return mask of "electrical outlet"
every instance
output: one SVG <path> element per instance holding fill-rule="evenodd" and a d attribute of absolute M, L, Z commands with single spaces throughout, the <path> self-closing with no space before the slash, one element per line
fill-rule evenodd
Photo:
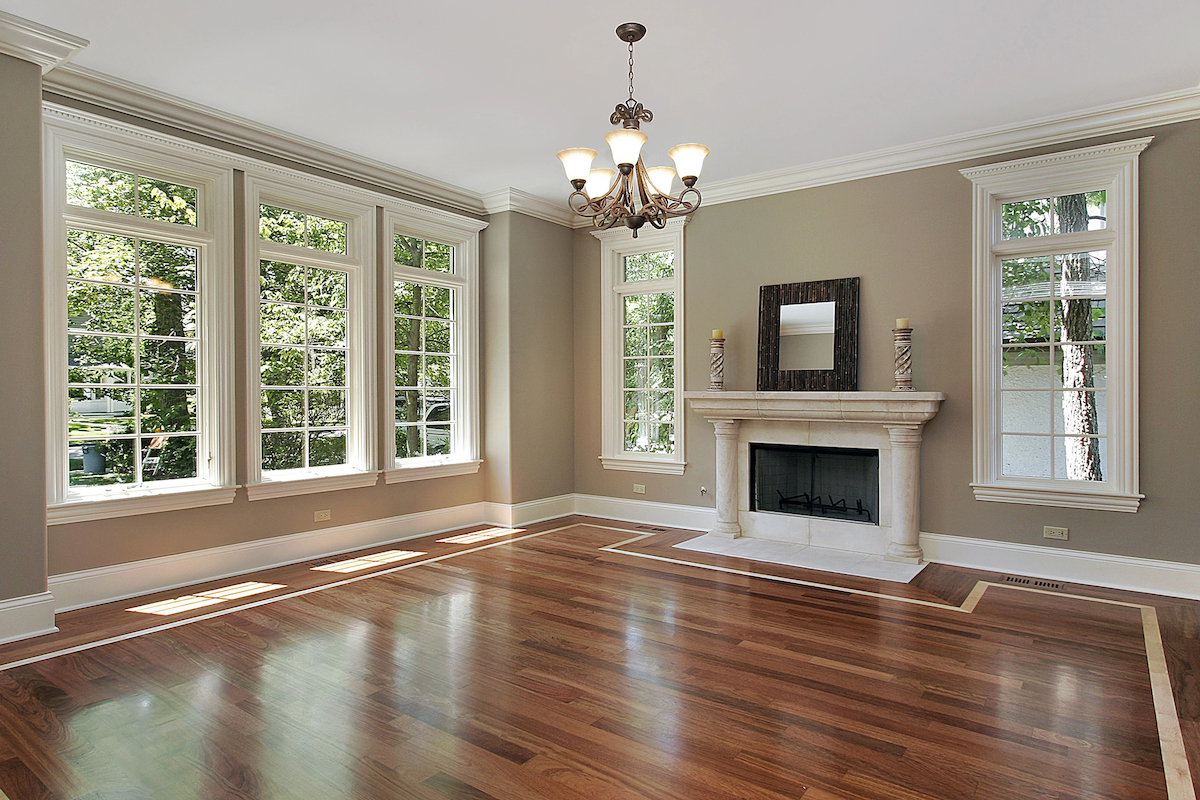
<path fill-rule="evenodd" d="M 330 509 L 325 509 L 323 510 L 318 510 L 314 511 L 313 518 L 314 522 L 329 521 L 331 520 L 332 514 Z"/>
<path fill-rule="evenodd" d="M 634 483 L 633 486 L 633 492 L 637 494 L 645 494 L 646 490 L 645 485 Z"/>
<path fill-rule="evenodd" d="M 1043 531 L 1043 538 L 1061 540 L 1068 540 L 1069 529 L 1065 527 L 1060 527 L 1044 526 Z"/>

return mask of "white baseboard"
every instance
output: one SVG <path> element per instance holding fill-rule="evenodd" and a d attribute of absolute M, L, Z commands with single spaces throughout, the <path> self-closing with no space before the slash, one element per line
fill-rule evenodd
<path fill-rule="evenodd" d="M 712 508 L 659 503 L 649 501 L 579 494 L 575 494 L 575 513 L 623 521 L 705 531 L 712 529 L 716 523 L 716 511 Z"/>
<path fill-rule="evenodd" d="M 0 601 L 0 644 L 55 632 L 59 629 L 54 625 L 55 598 L 50 591 Z"/>
<path fill-rule="evenodd" d="M 508 524 L 492 517 L 488 504 L 480 502 L 447 508 L 275 537 L 243 543 L 50 576 L 49 585 L 56 601 L 56 610 L 61 612 L 189 585 L 196 583 L 446 531 L 481 523 Z"/>
<path fill-rule="evenodd" d="M 1084 584 L 1190 599 L 1200 599 L 1200 565 L 1020 544 L 941 534 L 921 533 L 920 542 L 927 560 L 944 564 Z"/>
<path fill-rule="evenodd" d="M 494 524 L 515 527 L 575 514 L 576 495 L 566 494 L 553 497 L 509 505 L 500 503 L 486 503 L 488 520 Z"/>
<path fill-rule="evenodd" d="M 231 576 L 479 524 L 515 527 L 575 514 L 636 523 L 705 531 L 716 525 L 715 509 L 582 494 L 570 494 L 515 504 L 482 502 L 276 537 L 251 542 L 51 576 L 47 593 L 0 602 L 0 643 L 55 631 L 52 614 Z M 923 532 L 921 542 L 927 560 L 946 564 L 1200 600 L 1200 565 L 1083 552 Z"/>

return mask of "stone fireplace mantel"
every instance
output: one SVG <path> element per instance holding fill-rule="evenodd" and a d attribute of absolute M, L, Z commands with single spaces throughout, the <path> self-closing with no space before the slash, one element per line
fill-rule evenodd
<path fill-rule="evenodd" d="M 732 538 L 743 536 L 741 497 L 748 499 L 748 478 L 738 464 L 748 440 L 785 441 L 802 438 L 804 442 L 829 446 L 860 446 L 872 437 L 878 438 L 882 469 L 889 450 L 889 487 L 881 486 L 887 517 L 879 526 L 887 538 L 885 555 L 889 560 L 920 564 L 923 555 L 919 543 L 920 448 L 923 425 L 935 416 L 945 395 L 939 392 L 766 392 L 700 391 L 683 393 L 693 410 L 714 424 L 716 435 L 716 499 L 717 524 L 711 534 Z M 854 522 L 827 521 L 826 526 L 857 526 Z M 871 549 L 850 544 L 839 549 Z"/>

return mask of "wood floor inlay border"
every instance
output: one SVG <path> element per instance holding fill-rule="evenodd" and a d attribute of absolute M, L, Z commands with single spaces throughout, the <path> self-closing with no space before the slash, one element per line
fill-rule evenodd
<path fill-rule="evenodd" d="M 1197 800 L 1174 696 L 1172 691 L 1156 608 L 1148 605 L 988 581 L 978 581 L 962 604 L 939 603 L 867 590 L 758 572 L 626 549 L 630 545 L 658 535 L 654 533 L 640 533 L 628 539 L 598 549 L 607 552 L 683 565 L 746 577 L 829 590 L 950 611 L 972 614 L 989 589 L 1002 589 L 1125 607 L 1140 610 L 1153 700 L 1169 800 Z M 629 529 L 591 524 L 587 526 L 625 532 Z"/>

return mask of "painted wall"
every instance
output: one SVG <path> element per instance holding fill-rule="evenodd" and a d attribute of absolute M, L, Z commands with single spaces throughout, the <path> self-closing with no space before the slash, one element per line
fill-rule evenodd
<path fill-rule="evenodd" d="M 566 228 L 518 213 L 506 212 L 493 216 L 483 239 L 485 271 L 482 309 L 487 380 L 484 404 L 486 449 L 485 482 L 488 501 L 518 503 L 574 492 L 574 397 L 572 331 L 573 323 L 572 232 Z"/>
<path fill-rule="evenodd" d="M 46 588 L 44 375 L 42 354 L 44 350 L 43 324 L 41 126 L 41 70 L 37 64 L 0 54 L 0 308 L 0 377 L 0 534 L 0 600 L 43 592 Z"/>
<path fill-rule="evenodd" d="M 1157 137 L 1141 157 L 1140 342 L 1141 374 L 1141 491 L 1147 496 L 1137 514 L 977 502 L 971 491 L 971 184 L 957 170 L 978 163 L 993 163 L 1035 154 L 1029 151 L 967 163 L 935 167 L 702 208 L 685 229 L 685 387 L 691 391 L 707 388 L 707 338 L 714 327 L 726 331 L 726 387 L 738 390 L 754 390 L 759 285 L 854 276 L 862 277 L 859 386 L 863 390 L 888 391 L 892 385 L 892 327 L 896 317 L 911 317 L 914 325 L 914 378 L 917 389 L 943 391 L 949 398 L 926 429 L 922 476 L 922 531 L 1049 546 L 1041 536 L 1042 525 L 1070 527 L 1069 549 L 1200 563 L 1200 538 L 1193 533 L 1200 509 L 1195 477 L 1200 473 L 1200 424 L 1194 411 L 1200 391 L 1200 329 L 1194 309 L 1200 286 L 1200 121 L 1051 148 L 1060 150 L 1146 135 Z M 633 499 L 632 483 L 646 484 L 646 500 L 712 507 L 714 440 L 711 425 L 689 410 L 685 420 L 687 469 L 682 477 L 607 471 L 600 466 L 600 245 L 586 229 L 574 232 L 575 304 L 576 492 Z"/>

